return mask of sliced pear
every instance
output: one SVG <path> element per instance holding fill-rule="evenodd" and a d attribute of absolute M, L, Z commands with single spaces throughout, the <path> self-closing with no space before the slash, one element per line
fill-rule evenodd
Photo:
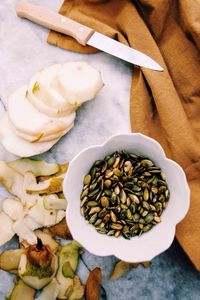
<path fill-rule="evenodd" d="M 74 121 L 75 117 L 75 113 L 72 113 L 64 117 L 54 118 L 41 113 L 27 100 L 26 96 L 27 86 L 23 86 L 17 90 L 9 97 L 8 102 L 8 112 L 9 118 L 14 127 L 20 132 L 20 131 L 25 134 L 33 136 L 36 140 L 42 137 L 54 134 L 59 133 L 69 127 Z"/>
<path fill-rule="evenodd" d="M 44 208 L 43 198 L 41 197 L 37 199 L 37 204 L 35 205 L 29 210 L 28 215 L 37 223 L 42 225 L 43 226 L 48 226 L 55 225 L 56 223 L 57 212 L 54 209 L 48 210 Z"/>
<path fill-rule="evenodd" d="M 16 198 L 14 199 L 7 198 L 3 200 L 2 205 L 2 210 L 14 221 L 18 220 L 19 219 L 24 217 L 25 213 L 23 206 L 19 199 Z"/>
<path fill-rule="evenodd" d="M 0 161 L 0 181 L 7 190 L 11 193 L 19 198 L 20 198 L 23 193 L 23 176 L 8 166 L 7 163 L 1 160 Z"/>
<path fill-rule="evenodd" d="M 36 160 L 24 158 L 25 159 L 21 159 L 9 162 L 8 165 L 9 166 L 22 175 L 29 171 L 33 173 L 36 177 L 39 176 L 46 176 L 54 174 L 58 172 L 60 168 L 59 169 L 59 165 L 56 162 L 48 163 L 42 160 Z"/>
<path fill-rule="evenodd" d="M 66 210 L 67 203 L 66 199 L 62 198 L 64 199 L 59 198 L 56 194 L 52 194 L 50 195 L 44 196 L 44 207 L 47 209 L 65 210 Z"/>
<path fill-rule="evenodd" d="M 41 239 L 41 240 L 44 245 L 48 245 L 52 252 L 55 253 L 56 253 L 59 248 L 60 245 L 58 241 L 52 238 L 52 236 L 46 232 L 45 232 L 41 230 L 35 230 L 34 233 L 37 237 Z"/>
<path fill-rule="evenodd" d="M 34 182 L 28 186 L 26 188 L 27 193 L 33 194 L 31 193 L 48 194 L 52 194 L 57 193 L 62 191 L 63 189 L 62 185 L 64 177 L 64 174 L 61 175 L 57 177 L 53 177 L 45 181 L 37 183 L 34 183 Z"/>
<path fill-rule="evenodd" d="M 34 300 L 34 298 L 35 290 L 32 288 L 28 286 L 20 279 L 18 279 L 11 293 L 8 298 L 8 300 L 20 300 L 24 299 L 29 300 Z"/>
<path fill-rule="evenodd" d="M 36 155 L 43 153 L 47 151 L 51 148 L 53 147 L 53 145 L 57 143 L 59 139 L 54 140 L 50 142 L 36 143 L 30 143 L 22 139 L 16 135 L 14 134 L 11 123 L 10 122 L 7 113 L 5 113 L 4 117 L 1 119 L 0 124 L 0 141 L 2 144 L 9 152 L 22 157 L 28 157 Z"/>
<path fill-rule="evenodd" d="M 0 269 L 1 269 L 8 272 L 15 271 L 19 270 L 18 269 L 19 263 L 21 256 L 24 252 L 24 249 L 14 249 L 10 250 L 7 250 L 1 253 L 0 256 Z"/>
<path fill-rule="evenodd" d="M 73 122 L 63 131 L 46 136 L 42 134 L 41 135 L 37 137 L 26 134 L 18 130 L 14 127 L 13 128 L 15 134 L 21 138 L 31 143 L 36 143 L 50 142 L 56 139 L 60 138 L 66 134 L 69 131 L 73 128 L 74 124 L 74 122 Z"/>
<path fill-rule="evenodd" d="M 35 267 L 31 265 L 30 264 L 27 258 L 27 254 L 22 254 L 20 260 L 18 271 L 18 273 L 20 277 L 23 281 L 26 284 L 31 287 L 39 290 L 40 289 L 47 285 L 55 276 L 58 266 L 58 260 L 56 255 L 53 255 L 53 257 L 51 263 L 50 268 Z"/>
<path fill-rule="evenodd" d="M 29 90 L 30 91 L 39 99 L 44 103 L 47 105 L 60 111 L 66 111 L 69 113 L 73 111 L 73 106 L 72 106 L 68 103 L 66 98 L 61 95 L 57 90 L 58 89 L 53 88 L 53 82 L 55 81 L 60 68 L 62 67 L 61 64 L 54 64 L 42 70 L 35 75 L 33 77 L 30 81 Z"/>
<path fill-rule="evenodd" d="M 70 62 L 62 65 L 62 67 L 58 69 L 57 80 L 54 81 L 54 86 L 57 90 L 59 92 L 73 105 L 78 106 L 84 102 L 93 99 L 103 86 L 103 84 L 100 72 L 94 68 L 90 65 L 84 62 Z"/>
<path fill-rule="evenodd" d="M 13 237 L 15 233 L 13 229 L 13 222 L 9 217 L 8 215 L 3 212 L 0 212 L 0 246 L 4 245 L 7 242 Z"/>
<path fill-rule="evenodd" d="M 36 300 L 56 300 L 58 295 L 59 289 L 59 285 L 55 278 L 45 287 L 44 287 L 40 294 L 37 298 L 34 299 Z"/>
<path fill-rule="evenodd" d="M 27 98 L 31 103 L 39 112 L 43 113 L 48 116 L 53 117 L 60 117 L 65 116 L 69 114 L 69 112 L 67 111 L 64 112 L 50 106 L 49 106 L 41 101 L 41 100 L 36 97 L 34 93 L 30 89 L 27 94 Z"/>

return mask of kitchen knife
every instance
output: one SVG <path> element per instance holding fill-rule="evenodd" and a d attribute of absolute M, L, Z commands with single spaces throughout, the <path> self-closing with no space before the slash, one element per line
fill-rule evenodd
<path fill-rule="evenodd" d="M 16 8 L 17 16 L 28 19 L 47 28 L 70 36 L 77 40 L 82 46 L 89 45 L 129 62 L 136 65 L 158 71 L 163 71 L 163 68 L 161 66 L 148 56 L 141 52 L 125 45 L 96 31 L 69 18 L 45 8 L 26 2 L 18 2 Z"/>

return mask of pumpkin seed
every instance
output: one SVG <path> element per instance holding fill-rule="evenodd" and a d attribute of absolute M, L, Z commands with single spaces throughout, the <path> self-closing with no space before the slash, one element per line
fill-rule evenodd
<path fill-rule="evenodd" d="M 167 205 L 170 195 L 166 181 L 166 177 L 160 168 L 154 165 L 152 160 L 122 150 L 106 156 L 103 160 L 96 160 L 90 170 L 89 174 L 85 175 L 83 182 L 83 188 L 80 199 L 81 213 L 89 224 L 93 224 L 98 232 L 104 234 L 117 237 L 121 235 L 128 240 L 136 235 L 140 236 L 143 233 L 148 231 L 154 226 L 161 221 L 160 217 L 163 210 Z"/>
<path fill-rule="evenodd" d="M 108 163 L 108 167 L 112 167 L 115 162 L 116 158 L 116 154 L 115 154 L 108 160 L 107 165 Z"/>
<path fill-rule="evenodd" d="M 85 176 L 83 181 L 84 185 L 89 185 L 91 181 L 91 175 L 89 174 Z"/>
<path fill-rule="evenodd" d="M 127 173 L 130 169 L 132 166 L 132 165 L 131 161 L 125 161 L 124 166 L 124 171 Z"/>
<path fill-rule="evenodd" d="M 110 225 L 110 229 L 111 228 L 115 230 L 121 230 L 123 228 L 121 224 L 115 223 L 111 223 Z"/>

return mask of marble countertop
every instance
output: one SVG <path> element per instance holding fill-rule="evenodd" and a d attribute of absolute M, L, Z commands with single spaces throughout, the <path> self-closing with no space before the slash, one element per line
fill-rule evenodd
<path fill-rule="evenodd" d="M 48 152 L 39 157 L 50 161 L 55 159 L 59 162 L 69 161 L 81 150 L 87 146 L 101 143 L 112 134 L 130 132 L 129 107 L 129 99 L 132 69 L 131 65 L 104 53 L 85 55 L 66 51 L 46 43 L 48 31 L 28 21 L 17 18 L 15 14 L 15 8 L 16 0 L 2 0 L 0 4 L 0 53 L 1 57 L 0 64 L 1 77 L 0 84 L 0 116 L 2 115 L 7 105 L 6 97 L 18 87 L 27 83 L 33 74 L 40 69 L 52 64 L 69 61 L 84 61 L 88 62 L 101 71 L 105 85 L 101 92 L 94 100 L 83 105 L 78 112 L 74 128 L 58 143 Z M 124 277 L 115 281 L 110 281 L 109 276 L 116 261 L 116 257 L 96 257 L 86 251 L 82 256 L 79 267 L 79 275 L 84 283 L 88 275 L 88 271 L 99 265 L 102 269 L 103 275 L 101 293 L 101 299 L 116 300 L 149 300 L 176 300 L 200 300 L 200 275 L 194 268 L 176 241 L 175 240 L 171 247 L 153 260 L 150 268 L 146 269 L 140 267 L 133 269 Z M 12 285 L 12 276 L 0 270 L 0 300 L 3 300 Z M 32 0 L 32 2 L 57 10 L 61 4 L 61 0 Z M 0 158 L 8 161 L 14 159 L 14 155 L 9 153 L 0 145 Z M 0 249 L 1 250 L 14 246 L 17 241 L 13 240 Z M 4 190 L 0 187 L 0 202 L 6 194 Z"/>

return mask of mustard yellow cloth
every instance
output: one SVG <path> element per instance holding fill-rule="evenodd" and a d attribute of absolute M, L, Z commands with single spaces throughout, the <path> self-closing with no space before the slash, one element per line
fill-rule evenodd
<path fill-rule="evenodd" d="M 149 55 L 164 67 L 165 71 L 161 73 L 146 69 L 134 68 L 130 100 L 130 119 L 133 132 L 141 132 L 156 139 L 164 148 L 167 156 L 178 162 L 185 170 L 191 191 L 191 204 L 189 212 L 186 217 L 177 227 L 176 236 L 178 240 L 198 271 L 200 271 L 200 81 L 199 77 L 200 73 L 200 2 L 196 0 L 167 0 L 163 1 L 153 0 L 140 0 L 136 1 L 122 0 L 94 1 L 90 0 L 65 0 L 60 10 L 60 13 L 91 27 L 98 31 L 118 40 Z M 96 52 L 94 48 L 81 46 L 72 38 L 50 31 L 48 42 L 63 48 L 84 53 Z"/>

